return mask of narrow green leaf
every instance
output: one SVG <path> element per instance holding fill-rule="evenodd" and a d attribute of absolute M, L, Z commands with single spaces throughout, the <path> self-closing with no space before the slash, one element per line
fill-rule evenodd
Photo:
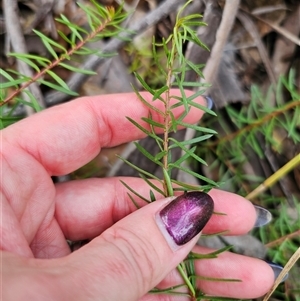
<path fill-rule="evenodd" d="M 0 116 L 0 129 L 2 129 L 6 128 L 6 127 L 11 125 L 22 119 L 22 117 L 8 116 Z"/>
<path fill-rule="evenodd" d="M 3 89 L 11 87 L 19 88 L 18 87 L 19 84 L 23 84 L 26 80 L 22 79 L 13 79 L 13 81 L 7 82 L 3 82 L 5 83 L 1 82 L 0 84 L 0 88 Z"/>
<path fill-rule="evenodd" d="M 18 60 L 22 61 L 28 65 L 29 66 L 33 68 L 36 72 L 40 72 L 40 69 L 34 62 L 27 58 L 23 57 L 19 56 L 21 57 L 17 57 Z"/>
<path fill-rule="evenodd" d="M 182 166 L 175 166 L 175 165 L 171 163 L 170 165 L 169 163 L 170 167 L 172 167 L 177 168 L 197 178 L 214 186 L 218 187 L 218 184 L 212 180 L 209 179 L 203 176 L 188 169 Z"/>
<path fill-rule="evenodd" d="M 173 132 L 176 133 L 177 131 L 177 127 L 178 127 L 176 118 L 175 117 L 172 111 L 171 110 L 169 115 L 171 119 L 170 129 L 169 132 Z"/>
<path fill-rule="evenodd" d="M 86 47 L 82 47 L 78 50 L 76 50 L 72 53 L 82 55 L 93 55 L 91 54 L 98 55 L 99 53 L 99 49 L 91 49 Z"/>
<path fill-rule="evenodd" d="M 59 22 L 66 25 L 71 31 L 75 30 L 77 32 L 81 32 L 86 35 L 90 34 L 89 33 L 88 31 L 83 28 L 85 27 L 81 27 L 76 24 L 71 22 L 72 21 L 69 21 L 67 17 L 63 15 L 61 15 L 61 19 L 55 19 Z"/>
<path fill-rule="evenodd" d="M 128 192 L 127 194 L 128 196 L 131 200 L 133 204 L 134 204 L 137 209 L 140 209 L 141 208 L 134 199 Z"/>
<path fill-rule="evenodd" d="M 16 100 L 19 104 L 24 104 L 22 105 L 28 106 L 34 109 L 34 107 L 32 103 L 28 101 L 27 101 L 20 97 L 17 97 L 15 98 Z"/>
<path fill-rule="evenodd" d="M 190 278 L 194 278 L 208 281 L 221 282 L 243 282 L 239 279 L 227 278 L 222 278 L 206 277 L 198 275 L 193 275 L 191 276 L 190 277 Z"/>
<path fill-rule="evenodd" d="M 164 181 L 167 187 L 168 191 L 168 196 L 173 196 L 174 194 L 172 184 L 168 171 L 164 168 L 162 168 L 164 177 Z"/>
<path fill-rule="evenodd" d="M 47 58 L 32 54 L 24 53 L 8 53 L 8 56 L 10 56 L 18 58 L 23 57 L 23 58 L 27 58 L 31 60 L 35 60 L 39 63 L 41 62 L 39 61 L 47 62 L 45 63 L 50 63 L 52 62 L 48 59 Z"/>
<path fill-rule="evenodd" d="M 143 117 L 141 119 L 151 125 L 155 127 L 161 128 L 165 128 L 164 124 L 159 123 L 149 118 Z"/>
<path fill-rule="evenodd" d="M 186 128 L 190 128 L 196 130 L 196 131 L 200 131 L 204 133 L 217 134 L 217 132 L 211 129 L 210 129 L 203 127 L 191 124 L 186 123 L 181 121 L 179 121 L 178 124 Z"/>
<path fill-rule="evenodd" d="M 68 95 L 74 96 L 78 96 L 78 93 L 73 91 L 69 89 L 66 89 L 58 85 L 42 79 L 38 79 L 37 82 L 38 82 L 53 89 L 57 91 L 59 91 Z"/>
<path fill-rule="evenodd" d="M 196 146 L 194 146 L 194 147 L 190 149 L 188 153 L 186 153 L 182 156 L 176 161 L 173 164 L 177 166 L 178 165 L 179 165 L 183 162 L 187 160 L 190 156 L 190 154 L 195 152 L 196 148 Z M 170 145 L 169 150 L 171 147 Z"/>
<path fill-rule="evenodd" d="M 196 65 L 190 61 L 187 61 L 188 66 L 198 75 L 200 76 L 198 77 L 204 78 L 204 76 L 200 69 L 199 69 L 197 65 Z"/>
<path fill-rule="evenodd" d="M 175 82 L 173 84 L 174 86 L 178 86 L 179 84 L 183 86 L 186 87 L 195 87 L 200 88 L 198 87 L 203 87 L 203 83 L 199 82 L 188 82 L 182 81 L 178 84 L 179 83 Z M 204 64 L 200 66 L 202 67 L 206 66 L 204 65 Z"/>
<path fill-rule="evenodd" d="M 160 194 L 164 196 L 166 196 L 164 192 L 154 184 L 142 174 L 139 174 L 142 179 L 151 187 Z M 160 179 L 159 181 L 161 184 L 162 185 L 163 185 Z"/>
<path fill-rule="evenodd" d="M 183 142 L 180 142 L 175 139 L 171 137 L 168 139 L 171 141 L 176 145 L 181 148 L 184 152 L 189 154 L 189 156 L 193 158 L 200 163 L 202 163 L 202 164 L 207 166 L 207 163 L 201 158 L 195 154 L 190 150 L 184 146 Z M 175 164 L 174 162 L 173 164 Z"/>
<path fill-rule="evenodd" d="M 50 75 L 61 87 L 67 90 L 70 90 L 68 86 L 57 74 L 50 70 L 47 70 L 46 73 Z"/>
<path fill-rule="evenodd" d="M 184 297 L 189 297 L 190 295 L 186 293 L 175 292 L 173 291 L 180 288 L 184 288 L 187 286 L 184 284 L 180 284 L 164 289 L 159 289 L 155 288 L 148 292 L 151 294 L 163 294 L 178 295 Z"/>
<path fill-rule="evenodd" d="M 218 255 L 228 251 L 232 249 L 233 248 L 230 244 L 230 246 L 226 246 L 217 250 L 206 254 L 202 254 L 193 252 L 190 253 L 190 256 L 194 259 L 202 259 L 213 258 L 217 258 Z"/>
<path fill-rule="evenodd" d="M 30 89 L 26 89 L 22 92 L 25 92 L 30 99 L 31 105 L 32 103 L 32 106 L 36 112 L 38 112 L 42 110 L 42 108 L 35 97 L 33 95 L 29 90 Z"/>
<path fill-rule="evenodd" d="M 199 186 L 193 185 L 189 185 L 191 184 L 186 183 L 173 179 L 171 179 L 172 183 L 173 183 L 177 185 L 181 187 L 174 187 L 174 191 L 184 191 L 182 190 L 187 191 L 201 191 L 203 190 L 202 186 L 198 185 Z"/>
<path fill-rule="evenodd" d="M 134 142 L 134 143 L 137 148 L 143 155 L 156 164 L 160 166 L 163 166 L 161 162 L 155 159 L 155 157 L 148 152 L 145 148 L 138 143 L 136 142 Z"/>
<path fill-rule="evenodd" d="M 58 60 L 58 56 L 57 54 L 53 48 L 47 40 L 42 40 L 42 41 L 44 45 L 52 56 L 57 60 Z"/>
<path fill-rule="evenodd" d="M 58 33 L 61 38 L 70 45 L 73 46 L 75 45 L 72 43 L 72 42 L 62 31 L 58 30 L 57 31 Z"/>
<path fill-rule="evenodd" d="M 125 181 L 120 180 L 121 183 L 131 192 L 139 198 L 146 202 L 146 203 L 150 203 L 149 200 L 144 197 L 131 188 L 129 185 L 124 182 Z"/>
<path fill-rule="evenodd" d="M 159 70 L 162 75 L 166 76 L 166 72 L 163 68 L 161 62 L 159 62 L 159 60 L 158 55 L 156 49 L 155 37 L 153 37 L 152 46 L 152 51 L 155 64 L 157 66 Z"/>
<path fill-rule="evenodd" d="M 150 188 L 150 198 L 151 202 L 157 201 L 156 200 L 156 198 L 152 190 Z"/>
<path fill-rule="evenodd" d="M 135 121 L 129 117 L 126 117 L 127 119 L 139 129 L 143 132 L 148 136 L 152 137 L 154 139 L 159 141 L 163 143 L 163 139 L 150 132 Z"/>
<path fill-rule="evenodd" d="M 137 89 L 133 86 L 132 86 L 134 91 L 138 97 L 141 102 L 151 109 L 159 113 L 161 116 L 165 116 L 165 113 L 154 106 L 152 105 L 144 99 Z"/>
<path fill-rule="evenodd" d="M 100 25 L 102 20 L 105 16 L 106 19 L 106 16 L 101 15 L 101 13 L 92 7 L 84 5 L 79 2 L 78 3 L 77 2 L 78 6 L 80 6 L 81 9 L 85 11 L 86 14 L 90 20 L 89 24 L 92 25 L 91 29 L 93 29 L 93 30 Z"/>
<path fill-rule="evenodd" d="M 155 95 L 155 91 L 150 87 L 138 73 L 134 72 L 134 74 L 136 78 L 140 83 L 145 90 L 149 92 L 153 95 Z"/>
<path fill-rule="evenodd" d="M 165 156 L 167 152 L 163 150 L 162 151 L 156 154 L 155 157 L 156 160 L 160 160 L 164 157 L 162 156 Z"/>
<path fill-rule="evenodd" d="M 35 33 L 36 34 L 41 38 L 43 42 L 47 41 L 50 45 L 52 45 L 57 48 L 63 50 L 61 51 L 66 52 L 66 49 L 61 45 L 53 40 L 49 38 L 45 35 L 38 31 L 33 29 L 33 30 Z"/>
<path fill-rule="evenodd" d="M 161 94 L 162 94 L 168 90 L 169 89 L 168 86 L 163 86 L 163 87 L 155 91 L 154 95 L 153 96 L 153 100 L 159 99 L 163 101 L 165 101 L 161 98 Z"/>
<path fill-rule="evenodd" d="M 75 67 L 61 62 L 61 63 L 58 64 L 63 67 L 64 67 L 64 68 L 73 72 L 85 74 L 90 75 L 96 75 L 97 73 L 93 71 L 89 70 L 85 70 L 81 69 Z"/>
<path fill-rule="evenodd" d="M 213 116 L 217 116 L 217 115 L 213 110 L 209 109 L 205 106 L 204 106 L 192 101 L 189 101 L 189 103 L 190 105 L 202 110 L 207 113 Z"/>
<path fill-rule="evenodd" d="M 189 140 L 181 141 L 181 145 L 190 145 L 201 142 L 207 140 L 213 136 L 212 134 L 208 134 L 201 136 L 194 138 L 193 138 Z M 171 149 L 178 146 L 177 144 L 174 144 L 170 145 L 169 149 Z"/>
<path fill-rule="evenodd" d="M 138 167 L 127 160 L 123 158 L 122 157 L 117 155 L 117 157 L 130 166 L 136 170 L 140 173 L 148 177 L 156 180 L 160 182 L 161 182 L 161 180 L 155 176 L 148 172 Z"/>

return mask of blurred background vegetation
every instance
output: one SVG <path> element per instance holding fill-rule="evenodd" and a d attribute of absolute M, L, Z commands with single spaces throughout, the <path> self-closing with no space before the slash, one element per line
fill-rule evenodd
<path fill-rule="evenodd" d="M 263 206 L 272 212 L 273 220 L 270 224 L 241 238 L 220 236 L 212 238 L 204 238 L 198 243 L 218 248 L 233 244 L 233 251 L 273 261 L 284 266 L 300 245 L 300 37 L 300 2 L 296 0 L 197 0 L 188 6 L 186 13 L 200 13 L 208 26 L 196 29 L 200 39 L 212 50 L 220 40 L 228 35 L 216 57 L 211 58 L 213 54 L 191 44 L 185 44 L 185 55 L 197 66 L 212 66 L 213 73 L 203 67 L 205 81 L 212 85 L 202 91 L 213 98 L 216 117 L 206 114 L 200 124 L 215 130 L 219 133 L 206 142 L 197 144 L 197 154 L 207 162 L 208 166 L 198 165 L 192 161 L 188 162 L 189 168 L 219 183 L 220 188 L 246 196 L 254 203 Z M 79 4 L 92 5 L 90 0 L 1 0 L 2 8 L 0 12 L 0 40 L 1 96 L 0 119 L 2 128 L 42 109 L 71 100 L 74 95 L 91 95 L 126 92 L 132 91 L 132 85 L 141 88 L 133 73 L 137 71 L 152 88 L 159 88 L 163 83 L 164 79 L 152 55 L 152 36 L 158 41 L 168 37 L 172 30 L 179 5 L 186 1 L 138 0 L 126 0 L 122 9 L 129 17 L 120 20 L 120 27 L 129 29 L 121 39 L 117 38 L 117 28 L 111 25 L 101 40 L 88 39 L 85 45 L 89 50 L 89 55 L 74 54 L 68 63 L 70 67 L 64 68 L 58 64 L 50 70 L 55 74 L 45 73 L 35 87 L 30 83 L 26 99 L 22 96 L 14 96 L 15 91 L 23 84 L 40 72 L 31 65 L 22 66 L 14 56 L 7 53 L 14 52 L 43 57 L 52 62 L 57 59 L 33 29 L 54 40 L 58 45 L 51 45 L 59 58 L 70 46 L 63 37 L 73 37 L 75 46 L 81 41 L 68 26 L 56 20 L 62 13 L 73 24 L 88 30 L 88 19 Z M 100 177 L 121 175 L 137 176 L 136 172 L 117 159 L 116 154 L 120 154 L 132 162 L 137 162 L 151 173 L 159 173 L 157 167 L 144 160 L 132 143 L 105 150 L 91 162 L 72 174 L 54 180 L 59 181 L 95 176 Z M 300 301 L 300 262 L 291 268 L 289 279 L 278 287 L 270 300 Z M 4 86 L 10 77 L 17 80 L 21 74 L 25 74 L 24 80 L 12 86 Z M 94 2 L 119 8 L 122 1 L 112 0 Z M 177 174 L 179 180 L 199 185 L 199 180 Z M 187 81 L 200 82 L 197 74 L 191 71 L 186 75 Z M 233 26 L 226 29 L 219 25 L 227 19 L 234 20 Z M 141 144 L 150 151 L 154 151 L 152 142 L 146 139 Z M 230 4 L 237 9 L 230 15 L 224 13 Z M 192 133 L 183 132 L 175 133 L 184 139 Z M 60 80 L 68 84 L 56 85 Z M 162 57 L 160 67 L 165 65 Z"/>

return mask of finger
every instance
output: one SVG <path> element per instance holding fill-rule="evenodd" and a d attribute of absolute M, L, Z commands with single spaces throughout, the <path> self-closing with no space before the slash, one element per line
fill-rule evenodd
<path fill-rule="evenodd" d="M 150 112 L 154 120 L 161 123 L 164 119 L 155 111 L 151 110 L 141 102 L 134 93 L 109 95 L 89 97 L 81 98 L 65 104 L 50 108 L 31 117 L 23 120 L 9 127 L 3 131 L 3 136 L 4 140 L 15 145 L 16 144 L 27 151 L 46 168 L 51 175 L 58 175 L 70 173 L 88 162 L 97 155 L 102 147 L 109 147 L 141 138 L 145 136 L 141 131 L 126 119 L 127 116 L 138 122 L 144 127 L 148 128 L 150 126 L 141 120 L 142 117 L 148 117 Z M 192 107 L 188 115 L 184 120 L 191 123 L 195 123 L 201 118 L 203 111 Z M 162 102 L 153 102 L 150 93 L 142 92 L 143 97 L 153 105 L 162 109 Z M 176 119 L 183 111 L 183 107 L 177 107 L 172 111 Z M 204 105 L 205 101 L 203 97 L 198 97 L 196 101 L 200 104 Z M 177 97 L 181 94 L 179 90 L 172 90 L 172 94 Z M 192 91 L 186 91 L 187 96 L 191 95 Z M 162 132 L 162 128 L 157 130 Z M 26 131 L 22 130 L 26 127 Z"/>
<path fill-rule="evenodd" d="M 22 230 L 20 223 L 16 217 L 12 209 L 4 195 L 1 194 L 1 217 L 0 230 L 1 234 L 0 245 L 0 250 L 9 251 L 14 252 L 22 256 L 27 257 L 33 257 L 32 252 L 28 245 L 28 242 Z"/>
<path fill-rule="evenodd" d="M 80 301 L 81 296 L 89 296 L 89 300 L 119 300 L 120 296 L 126 301 L 136 300 L 155 286 L 184 259 L 199 237 L 199 233 L 212 213 L 213 209 L 213 202 L 205 193 L 197 192 L 187 194 L 170 202 L 170 199 L 154 202 L 138 210 L 121 220 L 105 231 L 91 242 L 69 256 L 70 271 L 71 277 L 81 284 L 81 288 L 76 290 L 76 286 L 70 289 Z"/>
<path fill-rule="evenodd" d="M 140 195 L 149 199 L 149 186 L 140 178 L 127 178 L 88 179 L 64 183 L 57 185 L 56 202 L 56 211 L 55 216 L 62 230 L 67 238 L 73 240 L 90 239 L 95 237 L 111 226 L 116 222 L 136 210 L 136 207 L 128 196 L 128 189 L 119 181 L 122 180 Z M 256 220 L 256 212 L 253 205 L 247 200 L 242 197 L 235 194 L 219 190 L 214 189 L 210 192 L 215 204 L 215 212 L 224 213 L 224 215 L 213 215 L 211 219 L 204 229 L 204 233 L 216 233 L 228 230 L 227 234 L 234 235 L 244 234 L 251 230 Z M 135 196 L 133 197 L 139 206 L 145 206 L 146 202 Z M 156 197 L 161 198 L 157 193 Z"/>
<path fill-rule="evenodd" d="M 260 297 L 269 291 L 274 282 L 274 273 L 270 266 L 265 262 L 259 259 L 248 257 L 242 255 L 226 252 L 227 253 L 220 254 L 216 260 L 214 259 L 200 260 L 196 266 L 196 274 L 200 275 L 204 277 L 229 279 L 230 282 L 224 282 L 200 280 L 197 282 L 197 286 L 204 292 L 209 295 L 213 294 L 213 295 L 237 298 L 243 298 L 248 299 Z M 196 246 L 195 251 L 199 253 L 202 249 Z M 232 279 L 237 281 L 231 281 Z"/>
<path fill-rule="evenodd" d="M 225 253 L 219 254 L 217 258 L 196 260 L 194 263 L 196 274 L 198 278 L 196 287 L 202 292 L 207 295 L 243 299 L 252 299 L 260 297 L 269 291 L 274 282 L 274 273 L 272 269 L 267 263 L 262 260 L 241 255 L 228 252 L 223 252 Z M 184 283 L 178 271 L 174 270 L 156 287 L 162 290 Z M 157 301 L 164 300 L 163 295 L 146 295 L 139 301 Z M 192 251 L 199 254 L 206 254 L 213 251 L 199 246 L 195 246 Z M 186 287 L 176 289 L 176 292 L 186 293 L 187 291 Z M 190 300 L 188 297 L 186 300 Z"/>

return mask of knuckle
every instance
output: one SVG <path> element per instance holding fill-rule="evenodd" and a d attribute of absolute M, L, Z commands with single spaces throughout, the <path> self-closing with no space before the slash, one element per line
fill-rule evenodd
<path fill-rule="evenodd" d="M 134 281 L 141 290 L 140 294 L 142 294 L 148 291 L 155 280 L 155 275 L 156 263 L 159 262 L 158 255 L 153 247 L 147 240 L 133 231 L 115 225 L 115 226 L 104 232 L 102 238 L 113 247 L 114 259 L 110 267 L 112 272 L 119 275 L 122 277 L 130 279 L 130 282 Z"/>

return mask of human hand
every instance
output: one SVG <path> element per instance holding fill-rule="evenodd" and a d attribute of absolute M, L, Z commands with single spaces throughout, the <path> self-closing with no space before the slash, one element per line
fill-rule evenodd
<path fill-rule="evenodd" d="M 164 288 L 183 283 L 175 268 L 190 252 L 207 253 L 212 251 L 195 245 L 199 235 L 177 248 L 170 246 L 171 237 L 165 239 L 154 218 L 170 200 L 159 200 L 137 210 L 128 197 L 126 189 L 120 182 L 120 178 L 90 179 L 54 184 L 51 177 L 70 173 L 93 159 L 103 147 L 112 147 L 119 144 L 142 138 L 143 134 L 128 121 L 125 116 L 138 120 L 150 112 L 133 93 L 126 94 L 86 97 L 51 108 L 19 122 L 2 131 L 2 168 L 1 191 L 2 219 L 1 226 L 2 294 L 3 300 L 129 300 L 157 301 L 168 300 L 179 300 L 173 297 L 146 294 L 154 287 Z M 199 282 L 199 288 L 207 294 L 241 298 L 253 298 L 265 294 L 274 282 L 274 268 L 260 260 L 226 252 L 215 259 L 195 261 L 197 274 L 209 277 L 241 279 L 241 282 L 228 283 L 205 281 Z M 216 212 L 224 212 L 227 216 L 213 215 L 203 230 L 204 234 L 228 230 L 231 235 L 246 234 L 257 222 L 257 211 L 252 204 L 240 196 L 213 189 L 210 193 L 214 201 Z M 146 198 L 149 194 L 149 188 L 143 180 L 136 178 L 122 178 L 126 183 Z M 74 240 L 93 239 L 87 245 L 72 253 L 65 239 Z M 192 123 L 197 122 L 203 113 L 193 108 L 184 121 Z M 174 114 L 179 116 L 181 108 L 177 108 Z M 150 94 L 144 93 L 145 98 L 151 99 Z M 199 97 L 198 101 L 204 105 L 204 99 Z M 160 118 L 153 111 L 153 118 Z M 145 205 L 140 199 L 139 206 Z M 177 89 L 172 94 L 180 94 Z"/>

